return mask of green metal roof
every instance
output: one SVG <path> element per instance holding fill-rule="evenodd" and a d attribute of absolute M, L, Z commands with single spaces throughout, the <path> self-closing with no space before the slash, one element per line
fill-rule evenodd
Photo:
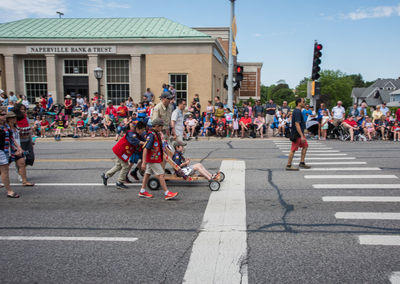
<path fill-rule="evenodd" d="M 17 21 L 0 24 L 0 38 L 40 39 L 67 39 L 110 38 L 209 38 L 210 36 L 178 23 L 165 18 L 60 18 L 37 18 L 35 19 L 25 19 Z"/>

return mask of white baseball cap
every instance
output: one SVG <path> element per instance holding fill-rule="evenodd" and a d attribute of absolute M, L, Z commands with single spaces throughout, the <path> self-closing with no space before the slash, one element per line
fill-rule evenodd
<path fill-rule="evenodd" d="M 4 92 L 1 88 L 0 91 L 0 95 L 4 93 Z"/>

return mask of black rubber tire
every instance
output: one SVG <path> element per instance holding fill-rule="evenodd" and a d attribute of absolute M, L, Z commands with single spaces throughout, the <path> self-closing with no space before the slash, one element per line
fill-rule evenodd
<path fill-rule="evenodd" d="M 170 174 L 168 175 L 172 174 L 171 170 L 169 169 L 165 169 L 165 174 Z"/>
<path fill-rule="evenodd" d="M 220 178 L 219 182 L 223 182 L 225 179 L 225 174 L 222 172 L 220 172 Z"/>
<path fill-rule="evenodd" d="M 220 188 L 220 183 L 217 181 L 212 181 L 209 183 L 209 187 L 211 191 L 218 191 Z"/>
<path fill-rule="evenodd" d="M 147 183 L 148 188 L 151 190 L 158 190 L 160 187 L 160 183 L 158 179 L 153 177 L 151 177 Z"/>

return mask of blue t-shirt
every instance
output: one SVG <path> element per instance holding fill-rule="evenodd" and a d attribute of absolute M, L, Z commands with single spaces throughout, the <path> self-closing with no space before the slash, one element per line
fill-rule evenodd
<path fill-rule="evenodd" d="M 326 109 L 320 109 L 318 110 L 318 114 L 317 118 L 318 120 L 322 119 L 323 115 L 323 113 L 321 112 L 326 111 L 329 113 L 330 112 Z"/>
<path fill-rule="evenodd" d="M 49 97 L 48 100 L 47 107 L 50 108 L 52 106 L 53 102 L 53 98 L 51 97 Z"/>
<path fill-rule="evenodd" d="M 138 114 L 138 118 L 145 118 L 147 116 L 146 112 L 139 112 L 140 111 L 146 110 L 146 108 L 144 107 L 140 107 L 136 110 L 138 110 Z"/>
<path fill-rule="evenodd" d="M 185 160 L 182 154 L 176 151 L 173 155 L 172 158 L 172 159 L 179 167 Z"/>
<path fill-rule="evenodd" d="M 310 108 L 309 110 L 303 109 L 303 110 L 302 112 L 304 121 L 307 121 L 310 114 L 311 115 L 312 115 L 312 111 Z"/>

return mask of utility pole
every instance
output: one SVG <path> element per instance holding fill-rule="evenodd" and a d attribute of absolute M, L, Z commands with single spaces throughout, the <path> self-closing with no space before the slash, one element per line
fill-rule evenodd
<path fill-rule="evenodd" d="M 230 108 L 233 112 L 233 58 L 232 49 L 233 33 L 232 28 L 234 16 L 235 0 L 230 0 L 231 4 L 231 12 L 230 23 L 229 44 L 229 49 L 228 78 L 227 82 L 228 90 L 228 108 Z"/>

